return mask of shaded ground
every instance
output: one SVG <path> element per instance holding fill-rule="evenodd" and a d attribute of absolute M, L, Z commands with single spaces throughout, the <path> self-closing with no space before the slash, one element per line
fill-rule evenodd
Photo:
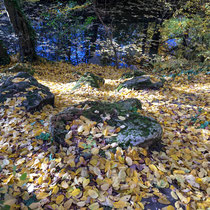
<path fill-rule="evenodd" d="M 60 62 L 52 64 L 48 63 L 35 66 L 36 72 L 35 77 L 41 83 L 49 87 L 55 95 L 55 108 L 48 106 L 44 107 L 42 111 L 32 114 L 26 113 L 19 108 L 13 109 L 13 105 L 7 110 L 0 109 L 0 191 L 0 200 L 5 201 L 4 205 L 9 205 L 19 209 L 29 205 L 32 210 L 41 207 L 45 209 L 99 209 L 121 208 L 138 209 L 160 209 L 164 207 L 168 209 L 207 209 L 210 205 L 209 195 L 210 191 L 209 184 L 209 143 L 208 139 L 209 135 L 208 124 L 210 120 L 208 115 L 209 109 L 208 105 L 209 99 L 209 76 L 202 73 L 194 76 L 189 81 L 187 75 L 178 76 L 174 79 L 169 79 L 161 90 L 142 90 L 138 91 L 123 89 L 115 91 L 120 82 L 120 77 L 125 70 L 114 70 L 110 67 L 101 67 L 90 65 L 71 66 Z M 42 138 L 41 134 L 47 136 L 50 116 L 59 112 L 70 105 L 88 100 L 95 100 L 114 101 L 136 97 L 142 102 L 143 108 L 142 114 L 153 117 L 162 125 L 164 132 L 162 141 L 164 146 L 162 151 L 150 151 L 140 148 L 131 148 L 125 151 L 118 147 L 112 152 L 105 152 L 101 157 L 97 153 L 97 148 L 90 151 L 93 155 L 90 160 L 75 156 L 77 147 L 81 146 L 79 142 L 68 149 L 64 148 L 55 148 L 48 138 Z M 76 71 L 83 73 L 88 71 L 97 74 L 105 79 L 105 85 L 98 90 L 84 85 L 79 90 L 70 91 L 75 84 L 72 72 Z M 91 144 L 91 139 L 87 139 L 87 145 Z"/>

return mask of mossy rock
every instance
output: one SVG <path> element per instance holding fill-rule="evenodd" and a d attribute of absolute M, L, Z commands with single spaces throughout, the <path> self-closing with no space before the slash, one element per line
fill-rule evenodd
<path fill-rule="evenodd" d="M 134 70 L 136 71 L 132 71 L 122 74 L 121 79 L 125 79 L 130 78 L 141 76 L 147 74 L 145 72 L 138 70 Z"/>
<path fill-rule="evenodd" d="M 4 70 L 4 72 L 18 73 L 19 72 L 25 72 L 31 75 L 34 75 L 35 71 L 35 70 L 30 64 L 18 63 L 13 66 Z"/>
<path fill-rule="evenodd" d="M 39 83 L 38 82 L 34 77 L 27 73 L 23 72 L 19 72 L 17 75 L 9 77 L 3 78 L 3 80 L 0 80 L 0 106 L 6 107 L 8 105 L 5 105 L 5 101 L 10 98 L 26 98 L 17 106 L 21 106 L 25 107 L 26 111 L 32 112 L 40 110 L 42 107 L 48 104 L 54 106 L 54 94 L 50 92 L 49 88 Z"/>
<path fill-rule="evenodd" d="M 123 147 L 132 146 L 139 146 L 143 147 L 150 146 L 156 143 L 161 140 L 162 134 L 162 129 L 160 125 L 157 121 L 150 117 L 148 117 L 133 113 L 130 113 L 128 119 L 127 117 L 125 121 L 118 122 L 117 126 L 124 126 L 124 128 L 120 131 L 116 137 L 117 138 L 108 139 L 108 142 L 116 141 L 120 145 Z"/>
<path fill-rule="evenodd" d="M 163 83 L 162 81 L 153 83 L 150 78 L 149 76 L 138 76 L 140 77 L 135 77 L 132 79 L 126 81 L 120 84 L 117 88 L 118 91 L 123 88 L 138 90 L 147 89 L 161 89 L 159 88 L 163 87 Z"/>
<path fill-rule="evenodd" d="M 133 146 L 139 146 L 144 147 L 149 146 L 160 141 L 162 134 L 162 129 L 159 123 L 155 120 L 153 118 L 140 115 L 136 110 L 141 109 L 141 102 L 137 99 L 133 98 L 129 99 L 112 103 L 93 101 L 89 101 L 78 104 L 70 107 L 66 109 L 62 112 L 54 116 L 50 120 L 50 131 L 52 135 L 53 140 L 61 145 L 66 146 L 65 141 L 65 135 L 69 132 L 66 129 L 66 125 L 70 124 L 71 121 L 77 119 L 81 116 L 85 117 L 92 121 L 99 123 L 104 122 L 105 117 L 110 116 L 106 120 L 107 124 L 111 126 L 117 127 L 121 127 L 121 130 L 117 134 L 117 136 L 105 139 L 106 142 L 109 143 L 117 142 L 120 146 L 124 147 Z"/>
<path fill-rule="evenodd" d="M 100 88 L 105 82 L 106 81 L 102 78 L 98 76 L 97 76 L 90 72 L 87 72 L 77 81 L 76 85 L 71 89 L 74 90 L 81 87 L 83 84 L 87 84 L 92 87 L 96 88 Z"/>

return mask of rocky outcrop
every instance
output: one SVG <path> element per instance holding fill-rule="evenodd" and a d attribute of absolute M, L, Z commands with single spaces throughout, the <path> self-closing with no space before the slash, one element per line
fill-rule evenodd
<path fill-rule="evenodd" d="M 39 83 L 38 82 L 34 77 L 29 74 L 24 72 L 20 72 L 15 76 L 9 77 L 3 80 L 0 84 L 0 105 L 2 106 L 6 106 L 5 103 L 8 100 L 15 98 L 20 101 L 19 105 L 17 106 L 23 106 L 25 107 L 27 111 L 32 112 L 39 110 L 45 105 L 49 104 L 53 106 L 54 106 L 54 97 L 53 93 L 50 92 L 49 88 Z"/>

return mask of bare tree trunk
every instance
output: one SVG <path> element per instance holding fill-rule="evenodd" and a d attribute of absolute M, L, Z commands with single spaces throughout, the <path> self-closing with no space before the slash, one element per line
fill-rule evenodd
<path fill-rule="evenodd" d="M 145 54 L 146 47 L 147 35 L 148 25 L 149 25 L 147 21 L 144 23 L 143 35 L 144 34 L 143 40 L 142 43 L 142 54 Z"/>
<path fill-rule="evenodd" d="M 161 36 L 159 28 L 157 22 L 156 24 L 153 36 L 152 35 L 152 40 L 150 49 L 149 54 L 150 58 L 154 58 L 154 56 L 158 54 L 159 43 L 160 41 Z"/>
<path fill-rule="evenodd" d="M 15 32 L 18 37 L 19 41 L 20 53 L 20 58 L 22 62 L 27 61 L 35 61 L 37 58 L 35 50 L 35 33 L 32 27 L 24 14 L 21 9 L 20 4 L 20 0 L 4 0 L 4 3 L 7 11 L 9 15 L 10 20 L 13 26 Z"/>
<path fill-rule="evenodd" d="M 6 65 L 10 63 L 10 58 L 8 54 L 6 49 L 5 49 L 1 40 L 0 41 L 0 65 Z"/>

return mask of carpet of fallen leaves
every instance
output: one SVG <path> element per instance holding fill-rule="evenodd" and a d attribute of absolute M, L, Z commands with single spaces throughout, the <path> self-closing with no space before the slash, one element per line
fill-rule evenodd
<path fill-rule="evenodd" d="M 146 204 L 142 199 L 156 195 L 157 202 L 168 205 L 163 208 L 169 210 L 176 209 L 206 209 L 210 206 L 209 165 L 210 158 L 208 137 L 209 111 L 207 105 L 209 101 L 208 94 L 209 76 L 202 73 L 194 76 L 190 81 L 185 74 L 174 78 L 168 78 L 163 88 L 159 90 L 144 90 L 138 91 L 123 89 L 118 92 L 115 90 L 120 81 L 120 77 L 126 70 L 117 70 L 110 67 L 101 67 L 93 65 L 86 65 L 72 66 L 61 62 L 52 64 L 48 63 L 34 66 L 36 70 L 35 77 L 42 84 L 48 86 L 55 95 L 55 108 L 46 105 L 40 112 L 26 113 L 22 108 L 13 106 L 19 101 L 12 100 L 8 101 L 9 109 L 0 109 L 0 205 L 7 209 L 29 209 L 78 209 L 89 209 L 94 210 L 103 209 L 107 206 L 111 207 L 105 209 L 143 209 Z M 138 98 L 143 104 L 142 114 L 154 117 L 162 125 L 164 132 L 162 140 L 164 147 L 162 151 L 151 151 L 141 148 L 130 148 L 124 150 L 117 146 L 115 152 L 105 151 L 104 156 L 100 156 L 96 141 L 96 147 L 84 148 L 93 154 L 90 160 L 75 156 L 76 144 L 68 148 L 56 147 L 54 142 L 50 141 L 49 132 L 49 117 L 69 106 L 87 100 L 99 100 L 111 102 L 134 97 Z M 105 78 L 105 85 L 99 89 L 83 86 L 79 89 L 71 91 L 77 76 L 76 72 L 85 73 L 87 70 Z M 177 201 L 172 205 L 165 195 L 161 193 L 161 188 L 170 188 L 172 197 Z"/>

